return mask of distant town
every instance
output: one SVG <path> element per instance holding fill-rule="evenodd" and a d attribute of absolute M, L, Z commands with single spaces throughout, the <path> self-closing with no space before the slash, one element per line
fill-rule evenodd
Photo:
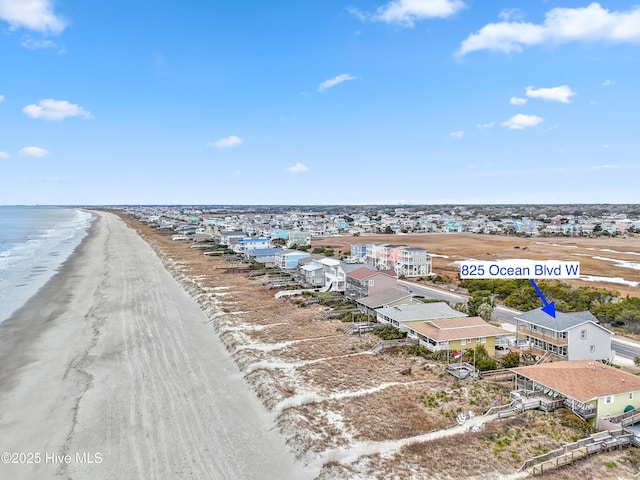
<path fill-rule="evenodd" d="M 590 205 L 496 205 L 368 206 L 140 206 L 126 206 L 110 207 L 154 219 L 164 228 L 173 228 L 180 224 L 191 223 L 195 226 L 216 227 L 221 230 L 241 231 L 248 236 L 263 236 L 271 238 L 281 238 L 286 234 L 287 246 L 308 243 L 311 237 L 319 237 L 341 235 L 431 233 L 466 233 L 546 237 L 561 236 L 611 236 L 640 233 L 640 205 L 633 204 L 615 205 L 596 204 Z"/>

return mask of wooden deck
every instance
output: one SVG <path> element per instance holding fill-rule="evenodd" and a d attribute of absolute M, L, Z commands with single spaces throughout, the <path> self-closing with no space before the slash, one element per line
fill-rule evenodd
<path fill-rule="evenodd" d="M 581 440 L 567 444 L 563 447 L 532 458 L 524 462 L 519 470 L 527 472 L 532 475 L 538 475 L 571 464 L 575 461 L 586 457 L 590 455 L 616 449 L 621 449 L 633 445 L 638 447 L 638 441 L 635 435 L 625 430 L 618 430 L 614 431 L 603 431 Z"/>

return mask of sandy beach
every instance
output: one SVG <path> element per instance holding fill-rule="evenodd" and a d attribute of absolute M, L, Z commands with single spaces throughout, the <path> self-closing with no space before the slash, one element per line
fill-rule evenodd
<path fill-rule="evenodd" d="M 11 463 L 0 462 L 0 478 L 23 479 L 253 479 L 313 478 L 317 474 L 297 462 L 274 427 L 274 419 L 259 402 L 213 331 L 198 303 L 172 277 L 149 245 L 115 215 L 99 212 L 90 233 L 57 274 L 25 306 L 0 325 L 0 451 L 12 454 Z"/>

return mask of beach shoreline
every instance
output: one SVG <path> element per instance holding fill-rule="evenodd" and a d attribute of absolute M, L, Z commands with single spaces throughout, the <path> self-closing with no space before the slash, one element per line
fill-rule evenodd
<path fill-rule="evenodd" d="M 244 381 L 241 374 L 212 330 L 199 306 L 167 271 L 157 255 L 139 235 L 112 213 L 96 212 L 97 217 L 85 239 L 43 288 L 0 326 L 0 451 L 31 456 L 32 462 L 0 463 L 0 477 L 16 479 L 45 478 L 119 479 L 124 478 L 307 478 L 316 476 L 294 460 L 280 435 L 273 431 L 273 420 Z"/>

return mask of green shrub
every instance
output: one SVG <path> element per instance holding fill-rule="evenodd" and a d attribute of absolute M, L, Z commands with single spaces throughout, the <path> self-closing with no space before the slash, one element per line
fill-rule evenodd
<path fill-rule="evenodd" d="M 383 340 L 389 340 L 405 338 L 406 336 L 406 332 L 402 332 L 397 328 L 392 325 L 389 324 L 385 325 L 379 325 L 375 326 L 371 333 L 379 337 Z"/>

